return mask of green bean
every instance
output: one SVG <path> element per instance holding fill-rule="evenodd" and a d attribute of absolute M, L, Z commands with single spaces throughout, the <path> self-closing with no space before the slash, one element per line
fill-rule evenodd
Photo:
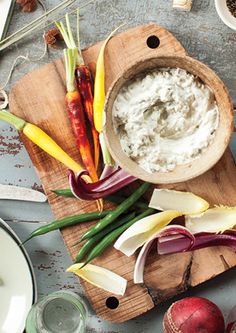
<path fill-rule="evenodd" d="M 111 223 L 123 213 L 129 209 L 147 190 L 150 186 L 150 184 L 148 183 L 143 183 L 137 190 L 126 199 L 118 206 L 112 211 L 98 222 L 95 226 L 91 227 L 81 238 L 81 241 L 92 237 L 102 230 L 108 225 Z"/>
<path fill-rule="evenodd" d="M 99 219 L 104 217 L 110 213 L 110 211 L 105 211 L 101 212 L 96 212 L 80 214 L 80 215 L 69 216 L 59 220 L 55 220 L 50 223 L 40 227 L 33 231 L 30 235 L 22 244 L 24 244 L 29 240 L 37 236 L 42 235 L 47 233 L 61 228 L 70 226 L 74 225 L 78 223 L 87 222 Z"/>
<path fill-rule="evenodd" d="M 52 192 L 59 196 L 69 197 L 73 197 L 75 198 L 71 190 L 69 188 L 67 189 L 62 189 L 52 190 Z"/>
<path fill-rule="evenodd" d="M 117 195 L 110 195 L 105 198 L 105 199 L 113 203 L 120 204 L 125 200 L 128 198 L 126 197 L 125 197 Z M 137 201 L 132 205 L 137 208 L 146 209 L 148 208 L 148 204 L 145 203 L 140 201 Z"/>
<path fill-rule="evenodd" d="M 105 198 L 105 199 L 111 202 L 118 204 L 122 203 L 128 197 L 125 197 L 117 195 L 110 195 Z M 52 190 L 52 192 L 59 196 L 69 197 L 73 197 L 75 198 L 73 194 L 70 189 L 60 189 L 58 190 Z M 148 205 L 147 204 L 140 201 L 138 201 L 134 203 L 134 205 L 135 207 L 143 209 L 147 209 L 148 207 Z"/>
<path fill-rule="evenodd" d="M 110 225 L 103 230 L 97 234 L 92 238 L 88 239 L 84 245 L 82 246 L 77 255 L 76 258 L 75 262 L 79 263 L 84 257 L 94 246 L 99 241 L 105 236 L 112 231 L 117 228 L 121 226 L 135 217 L 135 212 L 133 212 L 116 222 Z"/>
<path fill-rule="evenodd" d="M 114 230 L 110 233 L 108 234 L 95 246 L 87 257 L 86 261 L 84 265 L 88 264 L 91 261 L 95 258 L 102 254 L 105 249 L 110 245 L 127 229 L 136 222 L 141 219 L 145 217 L 154 213 L 155 213 L 155 209 L 149 208 L 143 212 L 133 219 L 118 228 Z"/>

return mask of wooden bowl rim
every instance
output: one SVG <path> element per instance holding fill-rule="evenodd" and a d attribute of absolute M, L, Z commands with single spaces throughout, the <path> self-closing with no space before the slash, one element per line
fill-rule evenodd
<path fill-rule="evenodd" d="M 156 184 L 168 184 L 186 181 L 194 178 L 204 173 L 213 167 L 220 159 L 224 153 L 229 143 L 234 127 L 234 118 L 232 101 L 229 95 L 228 90 L 222 81 L 214 71 L 201 62 L 187 55 L 170 55 L 161 54 L 158 56 L 145 58 L 134 63 L 123 71 L 111 85 L 107 93 L 104 109 L 105 115 L 105 119 L 103 131 L 106 143 L 111 154 L 116 163 L 122 167 L 126 171 L 130 174 L 142 180 Z M 112 106 L 118 92 L 125 82 L 143 72 L 147 72 L 154 68 L 158 67 L 175 68 L 183 68 L 188 72 L 198 77 L 211 88 L 214 93 L 219 108 L 220 116 L 219 125 L 216 131 L 215 137 L 212 143 L 200 157 L 189 163 L 177 166 L 174 170 L 164 173 L 161 172 L 149 173 L 143 169 L 134 161 L 125 154 L 122 149 L 117 135 L 115 134 L 112 123 Z M 159 66 L 155 63 L 159 61 L 176 61 L 182 64 L 178 66 L 162 65 Z M 211 77 L 212 84 L 203 79 L 204 73 Z M 134 69 L 143 65 L 147 68 L 135 73 Z M 193 65 L 196 69 L 192 70 L 186 69 L 189 65 Z M 227 108 L 222 110 L 222 104 L 227 104 Z M 202 165 L 198 170 L 196 164 Z M 214 148 L 220 149 L 216 152 L 214 150 Z M 202 164 L 205 159 L 206 165 Z M 216 90 L 217 86 L 221 89 Z M 218 95 L 222 95 L 220 99 Z M 213 83 L 212 79 L 216 80 Z M 222 132 L 223 128 L 225 132 Z"/>

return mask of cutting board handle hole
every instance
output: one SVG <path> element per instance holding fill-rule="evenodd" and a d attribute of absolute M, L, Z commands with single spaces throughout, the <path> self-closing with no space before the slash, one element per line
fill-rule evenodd
<path fill-rule="evenodd" d="M 158 48 L 160 44 L 160 40 L 157 36 L 153 35 L 152 35 L 148 37 L 146 43 L 149 48 L 154 49 Z"/>
<path fill-rule="evenodd" d="M 119 300 L 115 297 L 110 297 L 106 299 L 106 304 L 107 308 L 112 309 L 112 310 L 117 308 L 119 305 Z"/>

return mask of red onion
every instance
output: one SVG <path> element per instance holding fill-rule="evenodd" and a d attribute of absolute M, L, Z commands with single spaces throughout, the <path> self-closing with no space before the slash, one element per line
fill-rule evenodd
<path fill-rule="evenodd" d="M 106 177 L 94 183 L 86 183 L 82 177 L 84 175 L 88 174 L 85 170 L 76 175 L 73 171 L 69 170 L 69 182 L 71 190 L 74 196 L 82 200 L 94 200 L 98 199 L 103 198 L 115 192 L 129 184 L 135 181 L 137 178 L 128 174 L 123 170 L 120 167 Z"/>
<path fill-rule="evenodd" d="M 101 180 L 109 176 L 115 171 L 118 171 L 116 170 L 120 167 L 116 166 L 105 165 L 103 169 L 102 173 L 100 177 L 100 181 Z"/>
<path fill-rule="evenodd" d="M 194 235 L 195 240 L 193 245 L 191 246 L 191 242 L 189 238 L 184 235 L 173 236 L 172 238 L 168 237 L 159 238 L 157 244 L 157 250 L 159 254 L 164 254 L 177 253 L 187 251 L 191 251 L 207 247 L 214 246 L 226 246 L 231 247 L 236 252 L 236 230 L 228 230 L 221 234 L 207 233 L 204 232 L 195 234 Z"/>
<path fill-rule="evenodd" d="M 219 308 L 215 304 L 208 300 L 204 298 L 198 297 L 190 297 L 176 302 L 172 304 L 165 314 L 163 323 L 164 333 L 224 333 L 225 329 L 224 319 L 222 314 Z"/>
<path fill-rule="evenodd" d="M 134 269 L 134 283 L 143 283 L 143 275 L 146 258 L 152 245 L 155 240 L 157 240 L 157 245 L 158 243 L 158 239 L 160 239 L 163 237 L 169 239 L 172 237 L 176 237 L 176 233 L 178 238 L 182 235 L 184 235 L 188 241 L 187 246 L 185 245 L 183 251 L 187 251 L 187 250 L 191 249 L 194 244 L 195 239 L 193 234 L 187 229 L 186 228 L 179 225 L 171 225 L 165 227 L 160 231 L 159 231 L 148 240 L 143 246 L 137 258 Z M 172 239 L 171 241 L 171 245 L 173 243 Z"/>
<path fill-rule="evenodd" d="M 226 321 L 227 326 L 226 331 L 226 333 L 236 333 L 236 306 L 234 306 L 230 312 L 228 317 Z"/>

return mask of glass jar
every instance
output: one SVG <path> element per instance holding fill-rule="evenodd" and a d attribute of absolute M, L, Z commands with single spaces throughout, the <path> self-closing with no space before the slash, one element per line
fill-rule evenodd
<path fill-rule="evenodd" d="M 43 298 L 33 305 L 28 315 L 26 322 L 26 333 L 84 333 L 86 329 L 87 308 L 83 300 L 76 294 L 69 291 L 60 291 L 51 294 Z"/>

